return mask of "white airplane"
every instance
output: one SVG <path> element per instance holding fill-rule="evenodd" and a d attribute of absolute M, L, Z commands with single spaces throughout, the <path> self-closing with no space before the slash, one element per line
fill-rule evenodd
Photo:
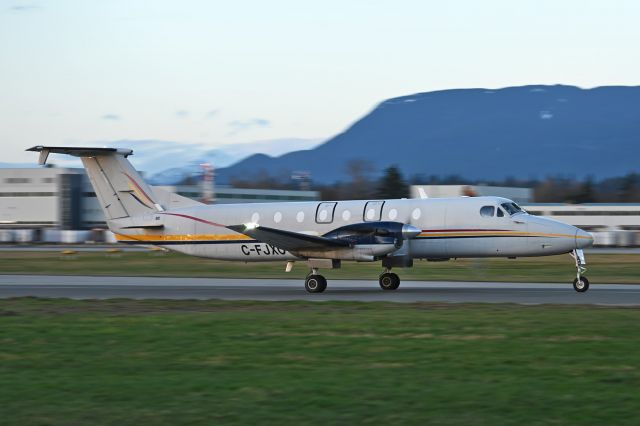
<path fill-rule="evenodd" d="M 321 268 L 339 268 L 342 260 L 365 262 L 381 261 L 384 272 L 380 275 L 379 284 L 383 290 L 396 290 L 401 282 L 397 274 L 391 272 L 392 267 L 412 267 L 414 258 L 437 261 L 455 258 L 503 257 L 508 258 L 542 256 L 571 253 L 578 271 L 572 285 L 577 292 L 586 292 L 590 282 L 582 275 L 586 270 L 583 249 L 594 244 L 592 235 L 568 224 L 527 214 L 513 201 L 498 197 L 467 197 L 443 199 L 410 199 L 263 203 L 220 205 L 207 205 L 146 184 L 127 159 L 134 152 L 128 149 L 37 146 L 27 150 L 40 152 L 39 164 L 45 164 L 49 153 L 63 153 L 81 158 L 107 220 L 109 228 L 121 243 L 154 245 L 195 256 L 225 260 L 250 262 L 269 261 L 287 261 L 286 272 L 290 272 L 295 261 L 305 261 L 311 269 L 305 280 L 306 291 L 317 294 L 325 290 L 327 282 L 317 271 Z"/>

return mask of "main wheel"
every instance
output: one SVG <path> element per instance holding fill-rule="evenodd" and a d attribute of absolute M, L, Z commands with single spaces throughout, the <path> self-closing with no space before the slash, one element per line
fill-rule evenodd
<path fill-rule="evenodd" d="M 580 292 L 586 292 L 589 288 L 589 282 L 587 278 L 581 275 L 580 279 L 576 278 L 573 282 L 573 286 L 575 291 Z"/>
<path fill-rule="evenodd" d="M 395 290 L 399 287 L 400 283 L 400 279 L 397 274 L 393 273 L 382 273 L 379 278 L 379 283 L 380 287 L 384 290 Z"/>
<path fill-rule="evenodd" d="M 310 293 L 321 293 L 326 289 L 327 283 L 326 279 L 321 275 L 316 275 L 312 274 L 307 277 L 305 281 L 305 289 Z"/>

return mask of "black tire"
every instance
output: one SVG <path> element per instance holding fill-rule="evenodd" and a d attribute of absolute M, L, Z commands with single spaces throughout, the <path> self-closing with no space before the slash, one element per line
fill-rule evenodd
<path fill-rule="evenodd" d="M 326 279 L 321 275 L 315 275 L 313 274 L 308 276 L 305 280 L 305 288 L 307 292 L 312 293 L 322 293 L 326 289 L 327 283 Z"/>
<path fill-rule="evenodd" d="M 578 278 L 574 279 L 573 284 L 574 290 L 577 292 L 581 293 L 586 292 L 589 288 L 589 282 L 587 278 L 583 276 L 582 276 L 579 281 Z"/>
<path fill-rule="evenodd" d="M 321 287 L 318 292 L 320 292 L 320 293 L 325 291 L 327 287 L 327 281 L 325 277 L 321 275 L 319 275 L 319 277 L 321 280 Z"/>
<path fill-rule="evenodd" d="M 390 290 L 395 290 L 399 287 L 400 283 L 400 279 L 397 274 L 393 273 L 384 273 L 380 275 L 379 282 L 380 287 L 385 291 Z"/>
<path fill-rule="evenodd" d="M 399 288 L 400 284 L 400 279 L 398 275 L 394 273 L 392 273 L 394 280 L 394 290 L 397 290 Z"/>

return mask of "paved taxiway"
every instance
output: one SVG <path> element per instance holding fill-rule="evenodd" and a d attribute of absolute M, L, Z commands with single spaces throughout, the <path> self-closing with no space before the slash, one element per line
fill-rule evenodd
<path fill-rule="evenodd" d="M 593 284 L 587 293 L 576 293 L 570 284 L 550 284 L 443 282 L 428 282 L 404 281 L 398 291 L 382 291 L 376 281 L 354 280 L 331 280 L 326 291 L 321 294 L 308 294 L 304 289 L 302 279 L 262 279 L 114 277 L 9 275 L 0 275 L 0 298 L 28 296 L 58 298 L 89 299 L 124 298 L 147 299 L 205 299 L 282 301 L 287 300 L 344 301 L 435 302 L 469 302 L 535 304 L 586 304 L 640 306 L 640 285 Z"/>

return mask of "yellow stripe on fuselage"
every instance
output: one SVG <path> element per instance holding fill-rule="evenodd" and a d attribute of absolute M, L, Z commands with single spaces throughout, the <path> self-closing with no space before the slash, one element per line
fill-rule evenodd
<path fill-rule="evenodd" d="M 154 242 L 163 241 L 239 241 L 253 240 L 251 238 L 241 234 L 195 234 L 173 235 L 151 235 L 147 234 L 137 235 L 130 235 L 116 234 L 117 241 L 156 241 Z"/>

